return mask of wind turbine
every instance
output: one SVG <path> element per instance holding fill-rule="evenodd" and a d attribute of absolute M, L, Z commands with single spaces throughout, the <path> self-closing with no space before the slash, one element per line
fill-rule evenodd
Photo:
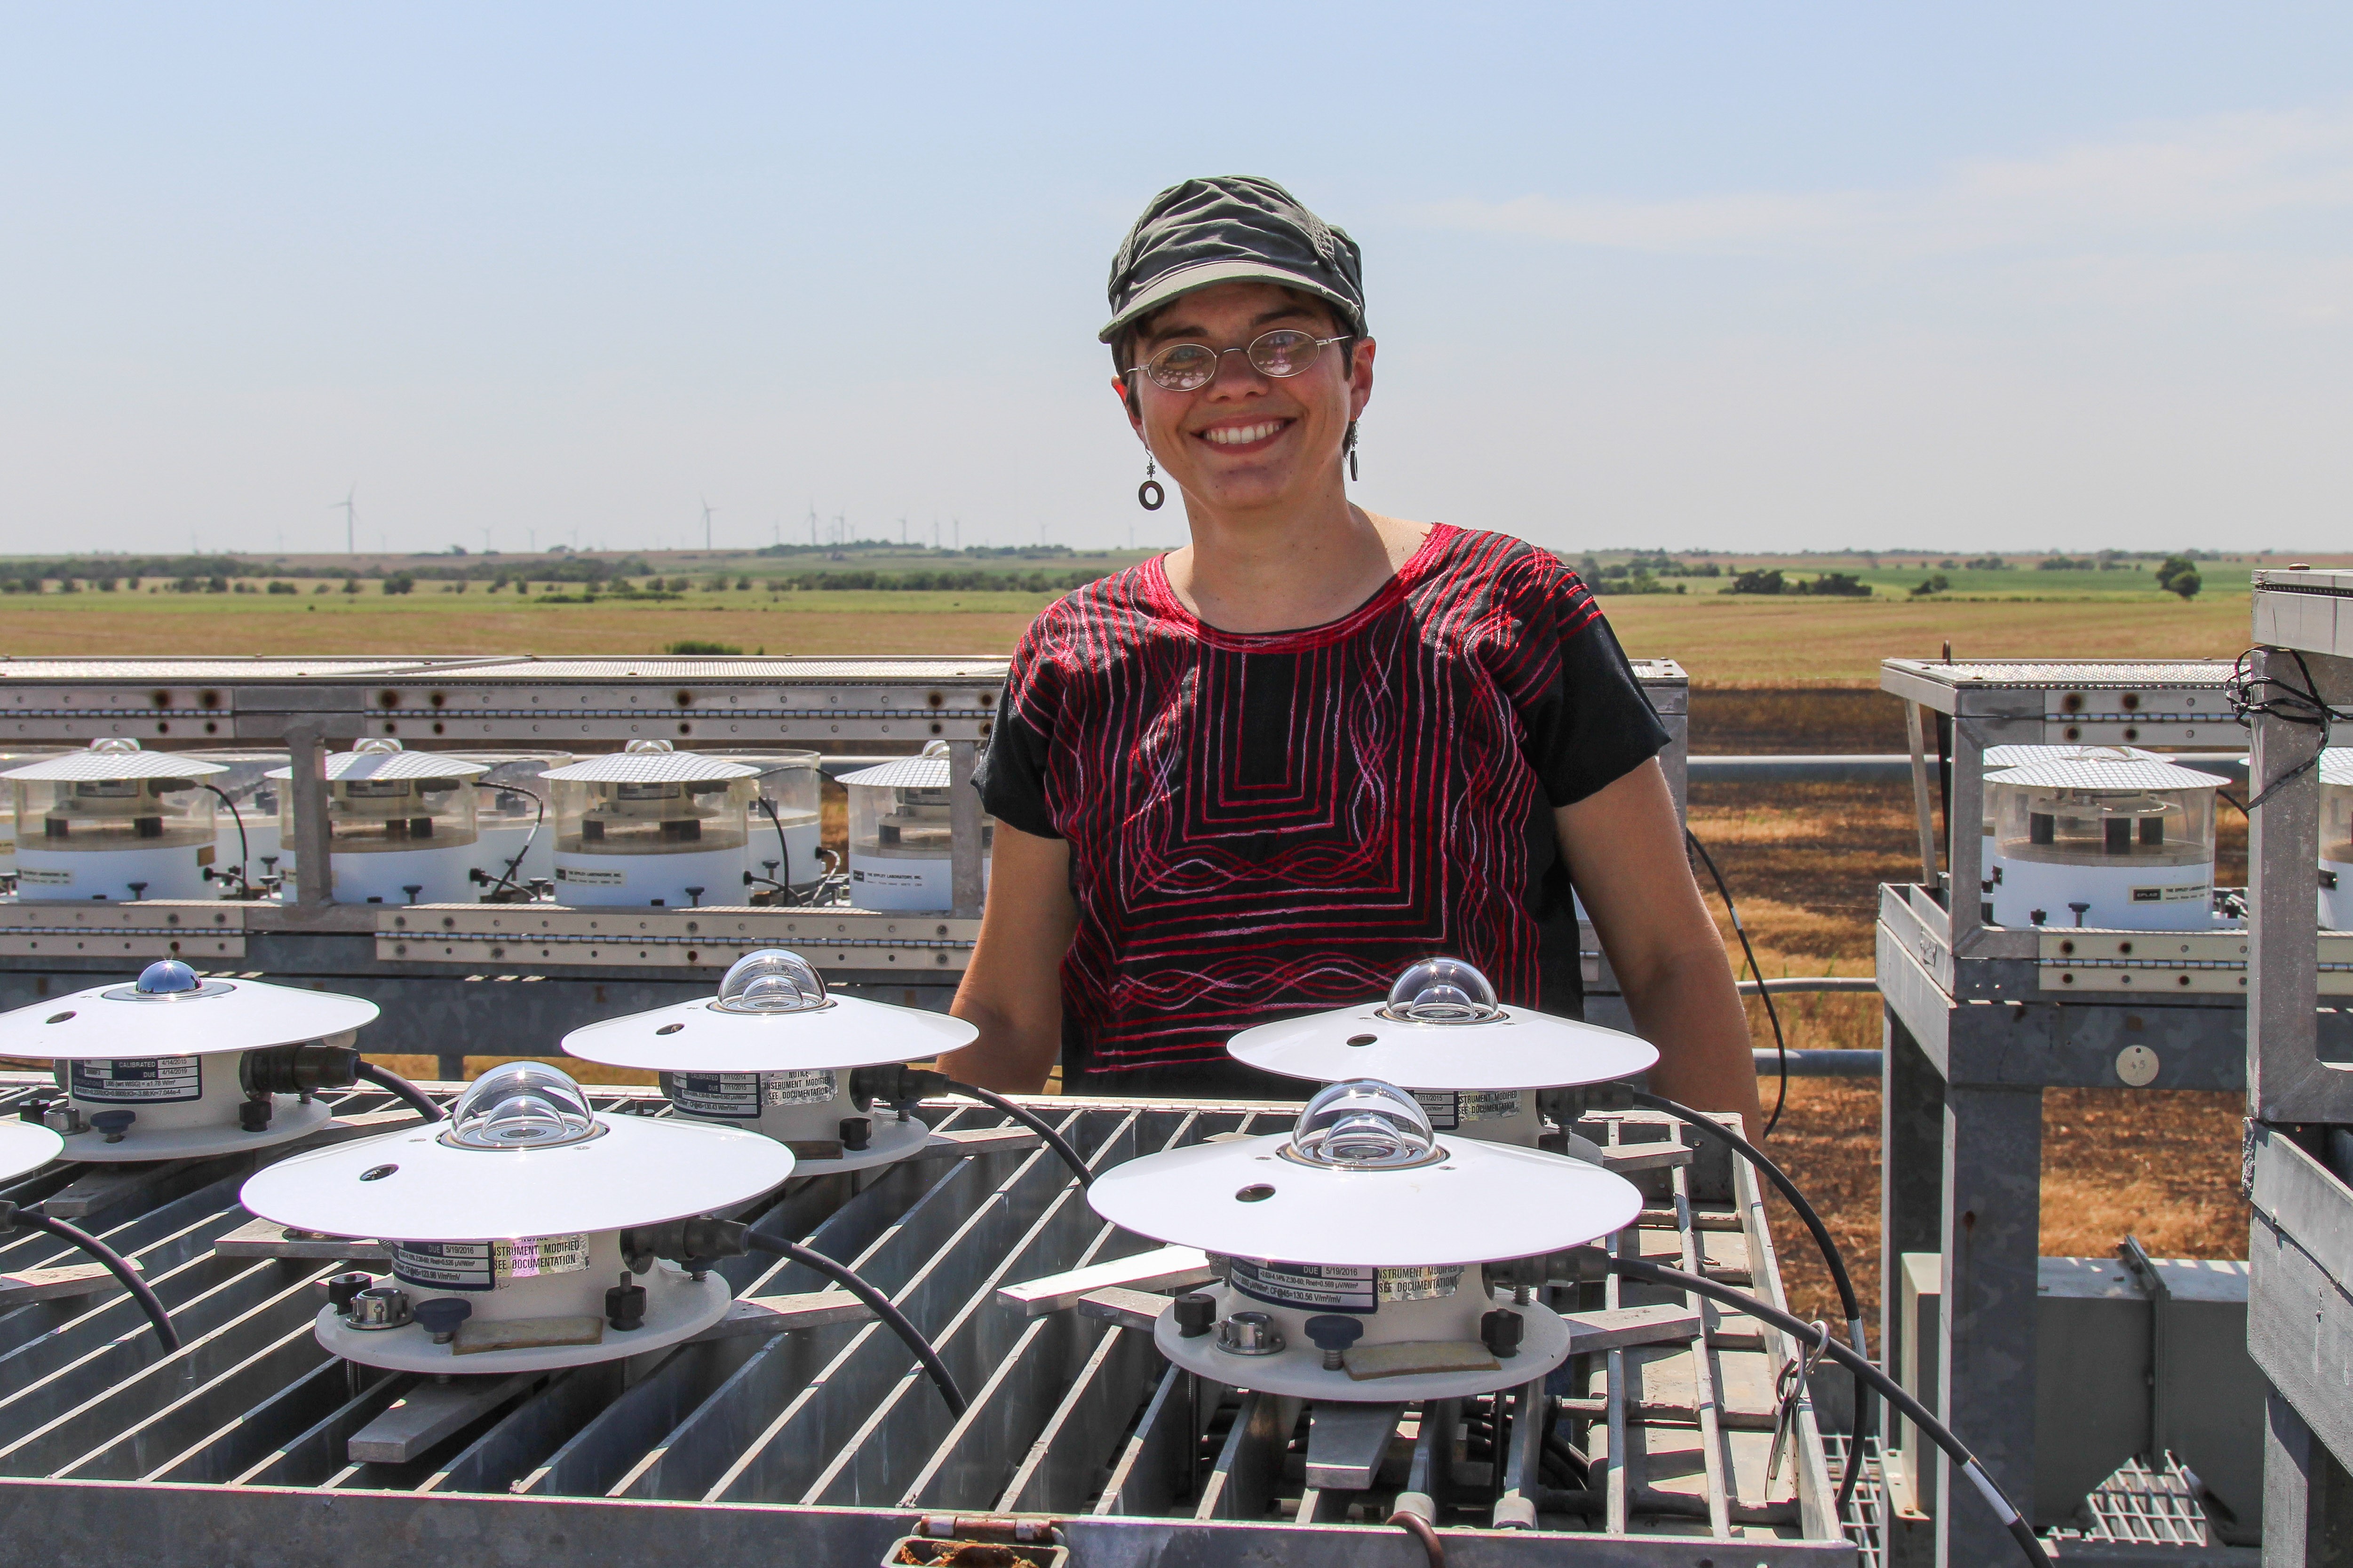
<path fill-rule="evenodd" d="M 355 488 L 354 484 L 347 489 L 347 497 L 343 502 L 332 504 L 327 510 L 343 510 L 346 513 L 347 539 L 347 553 L 355 554 L 355 510 L 353 505 Z"/>
<path fill-rule="evenodd" d="M 706 535 L 706 553 L 712 550 L 712 519 L 715 510 L 708 503 L 707 499 L 702 499 L 702 508 Z"/>

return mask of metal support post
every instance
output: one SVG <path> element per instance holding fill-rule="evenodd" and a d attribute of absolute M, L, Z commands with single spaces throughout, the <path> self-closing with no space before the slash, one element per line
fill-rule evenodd
<path fill-rule="evenodd" d="M 2320 1060 L 2317 1036 L 2318 943 L 2313 880 L 2318 843 L 2319 792 L 2311 762 L 2319 748 L 2320 730 L 2266 713 L 2254 718 L 2249 783 L 2251 802 L 2299 768 L 2305 771 L 2252 812 L 2249 832 L 2250 895 L 2248 1089 L 2250 1115 L 2265 1122 L 2353 1121 L 2353 1071 Z M 2353 661 L 2308 655 L 2305 662 L 2326 694 L 2337 675 L 2337 700 L 2345 700 L 2344 686 L 2353 685 Z M 2253 657 L 2257 676 L 2275 675 L 2302 685 L 2302 670 L 2291 656 L 2259 649 Z"/>
<path fill-rule="evenodd" d="M 1933 889 L 1937 883 L 1938 863 L 1929 793 L 1923 707 L 1918 701 L 1906 700 L 1904 704 L 1907 738 L 1912 764 L 1912 775 L 1919 854 L 1923 869 L 1923 885 Z"/>
<path fill-rule="evenodd" d="M 293 849 L 297 863 L 298 907 L 312 912 L 332 905 L 332 876 L 327 795 L 324 776 L 325 741 L 322 725 L 299 722 L 287 725 L 285 736 L 292 767 L 290 786 L 293 816 Z"/>
<path fill-rule="evenodd" d="M 2338 1568 L 2353 1560 L 2353 1481 L 2284 1398 L 2274 1390 L 2266 1397 L 2263 1466 L 2264 1483 L 2263 1561 L 2266 1568 Z"/>
<path fill-rule="evenodd" d="M 1953 952 L 1964 955 L 1979 950 L 1985 941 L 1984 921 L 1985 897 L 1982 831 L 1984 810 L 1982 771 L 1983 737 L 1978 724 L 1958 719 L 1952 722 L 1952 766 L 1947 802 L 1947 908 Z"/>
<path fill-rule="evenodd" d="M 1987 1470 L 2029 1519 L 2035 1518 L 2033 1492 L 2042 1111 L 2042 1088 L 1949 1087 L 1946 1088 L 1942 1249 L 1944 1256 L 1940 1417 L 1968 1440 Z M 1991 1510 L 1968 1505 L 1975 1494 L 1938 1452 L 1939 1494 L 1947 1501 L 1936 1522 L 1938 1568 L 1998 1562 L 2016 1547 Z"/>
<path fill-rule="evenodd" d="M 1942 1224 L 1941 1194 L 1945 1137 L 1945 1082 L 1925 1051 L 1892 1009 L 1883 1009 L 1882 1089 L 1882 1309 L 1878 1350 L 1891 1373 L 1903 1364 L 1902 1280 L 1903 1255 L 1937 1251 Z M 1899 1432 L 1895 1418 L 1883 1401 L 1878 1426 L 1889 1444 L 1904 1443 L 1916 1504 L 1933 1513 L 1936 1474 L 1932 1458 Z M 1901 1528 L 1891 1519 L 1886 1548 L 1892 1568 L 1910 1568 L 1926 1562 L 1932 1541 L 1926 1527 Z M 1917 1391 L 1933 1404 L 1934 1386 Z"/>
<path fill-rule="evenodd" d="M 952 740 L 947 743 L 950 767 L 951 847 L 953 913 L 958 918 L 972 919 L 980 916 L 985 896 L 982 806 L 973 784 L 977 751 L 975 742 Z"/>

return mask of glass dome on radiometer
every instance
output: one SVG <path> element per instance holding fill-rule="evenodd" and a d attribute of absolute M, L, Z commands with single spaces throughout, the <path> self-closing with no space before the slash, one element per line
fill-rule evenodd
<path fill-rule="evenodd" d="M 1427 1113 L 1409 1093 L 1375 1079 L 1357 1079 L 1327 1086 L 1307 1102 L 1283 1151 L 1286 1157 L 1309 1165 L 1360 1169 L 1398 1168 L 1423 1164 L 1445 1156 L 1438 1145 Z"/>
<path fill-rule="evenodd" d="M 440 1141 L 452 1147 L 480 1150 L 524 1150 L 573 1144 L 596 1136 L 601 1131 L 583 1089 L 566 1073 L 542 1062 L 513 1062 L 485 1074 L 468 1088 L 452 1107 L 448 1128 Z"/>
<path fill-rule="evenodd" d="M 725 1013 L 766 1014 L 813 1011 L 829 1005 L 827 988 L 813 966 L 797 953 L 786 950 L 767 949 L 753 952 L 735 962 L 724 974 L 712 1006 Z"/>

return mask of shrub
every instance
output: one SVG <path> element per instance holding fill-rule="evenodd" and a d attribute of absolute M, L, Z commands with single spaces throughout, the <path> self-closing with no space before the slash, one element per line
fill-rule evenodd
<path fill-rule="evenodd" d="M 2062 555 L 2052 555 L 2037 563 L 2037 571 L 2086 571 L 2094 569 L 2095 564 L 2094 561 L 2072 559 Z"/>
<path fill-rule="evenodd" d="M 208 579 L 205 585 L 205 592 L 216 594 L 226 593 L 229 591 L 229 581 L 226 576 L 216 575 Z"/>
<path fill-rule="evenodd" d="M 290 595 L 298 594 L 299 590 L 293 583 L 280 580 L 272 580 L 267 586 L 266 593 L 270 595 Z"/>
<path fill-rule="evenodd" d="M 1823 596 L 1865 597 L 1872 595 L 1872 587 L 1852 574 L 1825 573 L 1812 582 L 1796 584 L 1793 591 L 1799 594 Z"/>
<path fill-rule="evenodd" d="M 344 578 L 343 591 L 346 595 L 357 595 L 360 591 L 359 582 L 355 575 Z"/>
<path fill-rule="evenodd" d="M 110 593 L 116 591 L 118 585 L 116 578 L 106 577 L 96 580 L 95 586 L 99 591 Z"/>
<path fill-rule="evenodd" d="M 671 593 L 683 593 L 688 591 L 691 585 L 688 578 L 681 576 L 670 578 L 666 584 L 658 580 L 649 582 L 648 587 L 653 590 L 661 590 L 665 588 Z"/>
<path fill-rule="evenodd" d="M 738 577 L 734 584 L 736 591 L 743 592 L 750 591 L 753 587 L 753 581 L 747 576 Z"/>
<path fill-rule="evenodd" d="M 413 594 L 416 579 L 409 574 L 404 572 L 390 574 L 382 580 L 381 591 L 387 595 Z"/>
<path fill-rule="evenodd" d="M 727 591 L 731 580 L 723 574 L 711 575 L 703 584 L 704 591 L 715 593 Z"/>
<path fill-rule="evenodd" d="M 2008 563 L 2005 558 L 1996 555 L 1986 555 L 1968 560 L 1964 564 L 1967 569 L 1973 571 L 1997 572 L 2008 570 Z"/>
<path fill-rule="evenodd" d="M 1933 574 L 1911 590 L 1912 596 L 1924 596 L 1947 592 L 1950 587 L 1950 581 L 1944 572 L 1940 571 Z"/>
<path fill-rule="evenodd" d="M 1736 575 L 1728 592 L 1744 595 L 1779 595 L 1785 591 L 1783 574 L 1778 569 L 1743 571 Z"/>
<path fill-rule="evenodd" d="M 2202 578 L 2190 561 L 2178 554 L 2169 556 L 2158 568 L 2156 581 L 2158 587 L 2178 595 L 2185 602 L 2194 598 L 2202 587 Z"/>
<path fill-rule="evenodd" d="M 681 656 L 727 656 L 741 655 L 744 651 L 740 646 L 700 639 L 682 639 L 664 645 L 664 653 Z"/>

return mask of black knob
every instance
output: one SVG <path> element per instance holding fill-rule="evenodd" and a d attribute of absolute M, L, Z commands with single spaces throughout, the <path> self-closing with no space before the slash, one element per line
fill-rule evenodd
<path fill-rule="evenodd" d="M 342 1313 L 348 1310 L 351 1301 L 359 1292 L 371 1287 L 376 1282 L 375 1277 L 364 1271 L 352 1271 L 331 1276 L 326 1282 L 326 1290 L 329 1302 L 335 1311 Z"/>
<path fill-rule="evenodd" d="M 267 1099 L 247 1100 L 240 1103 L 238 1112 L 240 1130 L 248 1132 L 259 1132 L 267 1131 L 270 1124 L 274 1110 L 274 1103 Z"/>
<path fill-rule="evenodd" d="M 1181 1336 L 1186 1338 L 1203 1337 L 1214 1328 L 1218 1314 L 1217 1298 L 1208 1292 L 1190 1292 L 1175 1298 L 1174 1317 Z"/>
<path fill-rule="evenodd" d="M 870 1146 L 871 1121 L 862 1117 L 842 1119 L 839 1123 L 839 1140 L 845 1151 L 859 1152 L 866 1150 Z"/>
<path fill-rule="evenodd" d="M 1338 1314 L 1323 1314 L 1307 1319 L 1303 1326 L 1307 1336 L 1322 1351 L 1322 1365 L 1326 1370 L 1342 1370 L 1345 1352 L 1364 1335 L 1364 1324 L 1360 1319 Z"/>
<path fill-rule="evenodd" d="M 1516 1354 L 1525 1335 L 1525 1320 L 1517 1313 L 1499 1309 L 1483 1314 L 1480 1323 L 1482 1342 L 1497 1359 L 1509 1359 Z"/>
<path fill-rule="evenodd" d="M 608 1289 L 605 1297 L 605 1309 L 608 1323 L 615 1331 L 628 1331 L 642 1328 L 647 1309 L 648 1292 L 643 1287 L 631 1282 L 625 1273 L 621 1283 Z"/>
<path fill-rule="evenodd" d="M 470 1301 L 456 1298 L 438 1298 L 416 1302 L 411 1312 L 417 1323 L 430 1334 L 435 1343 L 448 1343 L 453 1340 L 461 1323 L 471 1316 L 472 1309 Z"/>
<path fill-rule="evenodd" d="M 118 1110 L 97 1112 L 89 1117 L 91 1126 L 100 1132 L 107 1143 L 117 1143 L 122 1141 L 125 1132 L 136 1118 L 136 1112 Z"/>

